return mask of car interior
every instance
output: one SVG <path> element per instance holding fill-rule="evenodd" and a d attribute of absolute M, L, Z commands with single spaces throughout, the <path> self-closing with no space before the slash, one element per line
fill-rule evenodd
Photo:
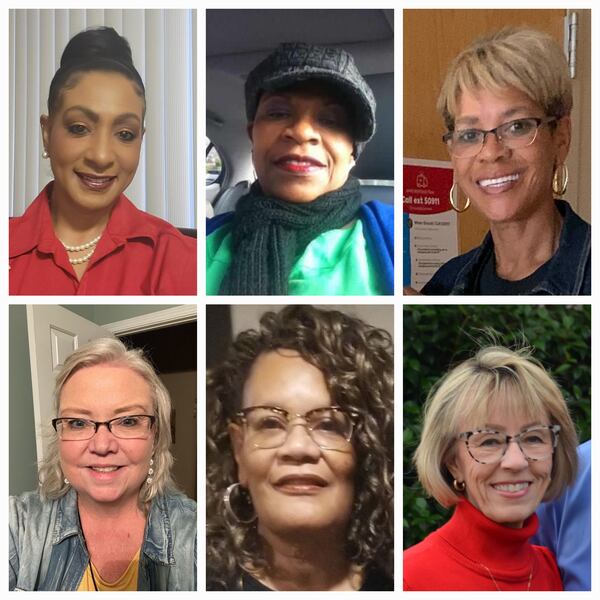
<path fill-rule="evenodd" d="M 247 135 L 244 102 L 244 83 L 248 73 L 264 58 L 282 42 L 303 42 L 329 46 L 340 46 L 352 54 L 359 70 L 371 86 L 377 101 L 377 131 L 359 158 L 351 174 L 360 179 L 363 201 L 377 200 L 393 205 L 394 155 L 394 17 L 392 9 L 320 10 L 215 10 L 206 12 L 207 47 L 206 52 L 206 104 L 207 108 L 206 143 L 206 208 L 208 217 L 233 210 L 238 199 L 247 192 L 255 177 L 252 164 L 250 142 Z"/>

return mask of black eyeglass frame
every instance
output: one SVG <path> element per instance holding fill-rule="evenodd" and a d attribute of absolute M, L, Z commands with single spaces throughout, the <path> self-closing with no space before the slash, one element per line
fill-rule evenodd
<path fill-rule="evenodd" d="M 126 415 L 114 418 L 107 421 L 100 422 L 89 419 L 77 417 L 60 417 L 52 419 L 51 423 L 55 431 L 60 435 L 58 431 L 58 425 L 63 421 L 67 421 L 76 420 L 95 425 L 94 426 L 94 431 L 89 438 L 80 438 L 80 440 L 65 440 L 68 441 L 82 441 L 92 439 L 101 425 L 105 425 L 110 433 L 119 439 L 138 439 L 136 438 L 124 438 L 116 434 L 112 430 L 112 425 L 115 421 L 119 421 L 124 419 L 138 417 L 145 417 L 150 419 L 150 424 L 148 428 L 150 432 L 156 421 L 156 415 L 138 414 L 134 415 Z"/>
<path fill-rule="evenodd" d="M 297 413 L 292 413 L 282 408 L 276 406 L 262 405 L 258 405 L 242 409 L 235 413 L 232 420 L 240 424 L 247 425 L 247 420 L 246 415 L 258 409 L 268 409 L 280 414 L 285 418 L 288 424 L 295 418 L 301 418 L 306 422 L 300 425 L 306 428 L 311 438 L 320 448 L 334 450 L 336 449 L 320 445 L 312 436 L 313 428 L 308 425 L 308 417 L 315 412 L 328 411 L 338 411 L 348 417 L 350 424 L 350 432 L 343 438 L 350 443 L 359 419 L 359 413 L 353 411 L 349 411 L 339 406 L 329 406 L 312 409 L 303 414 Z M 284 444 L 289 432 L 289 428 L 281 444 L 273 447 L 276 448 Z M 267 450 L 273 448 L 263 448 Z M 255 444 L 256 447 L 261 448 Z"/>
<path fill-rule="evenodd" d="M 535 117 L 523 117 L 503 123 L 492 129 L 486 130 L 475 128 L 467 128 L 459 130 L 453 129 L 448 131 L 442 136 L 442 140 L 446 145 L 450 153 L 453 154 L 452 150 L 453 146 L 451 142 L 454 134 L 458 132 L 473 131 L 483 134 L 479 149 L 475 154 L 463 155 L 454 155 L 458 158 L 472 158 L 478 155 L 481 150 L 484 146 L 487 135 L 493 133 L 498 141 L 505 147 L 510 149 L 511 147 L 505 143 L 503 136 L 498 133 L 498 130 L 506 127 L 520 121 L 535 121 L 536 125 L 535 133 L 531 141 L 523 146 L 517 146 L 517 148 L 524 148 L 533 144 L 537 138 L 537 134 L 541 126 L 545 124 L 550 124 L 558 121 L 560 117 L 547 117 L 543 118 Z"/>
<path fill-rule="evenodd" d="M 553 425 L 535 426 L 527 429 L 516 435 L 512 436 L 506 435 L 504 450 L 497 460 L 484 462 L 474 457 L 469 446 L 469 438 L 473 435 L 479 433 L 490 433 L 502 435 L 502 432 L 489 429 L 476 430 L 463 432 L 457 435 L 457 439 L 464 441 L 468 452 L 472 459 L 481 464 L 494 464 L 501 461 L 508 449 L 509 443 L 513 440 L 516 442 L 523 455 L 528 462 L 535 462 L 546 459 L 554 454 L 554 451 L 558 443 L 559 433 L 561 429 L 560 425 Z M 520 442 L 523 435 L 529 432 L 538 430 L 540 429 L 548 429 L 552 434 L 553 440 L 551 453 L 548 456 L 540 458 L 532 458 L 527 455 L 521 446 Z"/>

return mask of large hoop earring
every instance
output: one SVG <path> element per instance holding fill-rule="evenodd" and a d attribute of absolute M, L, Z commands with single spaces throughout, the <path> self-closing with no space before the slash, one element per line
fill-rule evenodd
<path fill-rule="evenodd" d="M 465 211 L 469 208 L 471 200 L 468 196 L 464 207 L 462 209 L 458 207 L 458 185 L 454 181 L 449 194 L 449 200 L 452 207 L 457 213 L 461 213 Z"/>
<path fill-rule="evenodd" d="M 226 515 L 228 516 L 236 522 L 242 524 L 247 524 L 251 523 L 257 519 L 251 499 L 247 491 L 244 490 L 239 482 L 236 482 L 227 487 L 223 497 L 224 506 Z M 244 503 L 245 507 L 241 507 L 243 512 L 250 512 L 249 516 L 245 514 L 240 515 L 236 513 L 231 503 L 235 501 L 235 495 L 239 498 L 240 503 Z M 235 490 L 234 498 L 231 497 Z"/>
<path fill-rule="evenodd" d="M 566 192 L 568 184 L 569 179 L 568 166 L 564 163 L 560 163 L 562 164 L 557 165 L 554 171 L 552 182 L 552 190 L 557 196 L 562 197 Z"/>
<path fill-rule="evenodd" d="M 459 482 L 455 479 L 453 481 L 453 486 L 456 491 L 461 493 L 465 491 L 466 485 L 465 481 Z"/>

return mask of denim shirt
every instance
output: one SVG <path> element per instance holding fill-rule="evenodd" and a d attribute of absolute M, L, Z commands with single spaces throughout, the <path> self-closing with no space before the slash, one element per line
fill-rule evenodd
<path fill-rule="evenodd" d="M 557 208 L 564 219 L 557 251 L 549 261 L 546 276 L 527 293 L 534 295 L 591 295 L 591 226 L 580 218 L 565 201 L 555 200 Z M 494 249 L 492 235 L 488 232 L 481 246 L 449 261 L 440 268 L 422 290 L 424 295 L 460 295 L 479 294 L 476 288 L 481 270 Z"/>
<path fill-rule="evenodd" d="M 89 557 L 79 519 L 76 493 L 72 488 L 66 495 L 56 500 L 42 500 L 37 491 L 24 493 L 20 496 L 10 496 L 9 504 L 9 589 L 25 591 L 40 590 L 58 591 L 77 590 L 89 561 Z M 154 498 L 151 504 L 141 549 L 138 576 L 138 590 L 157 590 L 161 591 L 196 590 L 196 503 L 182 494 L 168 493 Z"/>

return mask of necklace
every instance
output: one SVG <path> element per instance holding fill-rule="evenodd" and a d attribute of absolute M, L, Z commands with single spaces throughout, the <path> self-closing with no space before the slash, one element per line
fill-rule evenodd
<path fill-rule="evenodd" d="M 83 263 L 89 260 L 94 253 L 95 249 L 94 247 L 90 252 L 83 256 L 79 258 L 68 258 L 70 264 L 74 265 Z"/>
<path fill-rule="evenodd" d="M 477 563 L 486 570 L 495 586 L 497 591 L 502 591 L 499 587 L 491 571 L 487 566 L 482 563 Z M 525 591 L 529 592 L 531 587 L 533 570 L 533 564 L 532 567 L 530 571 L 529 576 L 527 588 Z"/>
<path fill-rule="evenodd" d="M 65 243 L 61 239 L 61 243 L 67 252 L 78 252 L 89 248 L 97 244 L 101 237 L 102 237 L 102 233 L 90 241 L 86 243 L 79 245 L 71 246 Z"/>

